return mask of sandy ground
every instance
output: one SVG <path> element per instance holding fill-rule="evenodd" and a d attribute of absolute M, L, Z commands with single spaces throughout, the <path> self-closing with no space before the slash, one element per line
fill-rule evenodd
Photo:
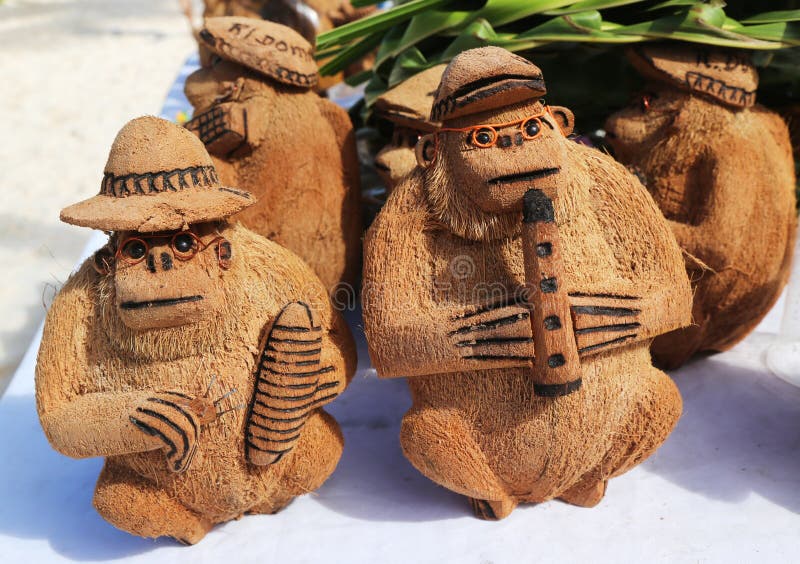
<path fill-rule="evenodd" d="M 67 278 L 91 232 L 58 222 L 60 208 L 97 193 L 111 141 L 124 123 L 135 116 L 157 113 L 180 66 L 196 46 L 176 0 L 59 0 L 41 1 L 0 0 L 0 149 L 0 260 L 4 273 L 0 291 L 0 391 L 17 366 L 56 291 Z"/>

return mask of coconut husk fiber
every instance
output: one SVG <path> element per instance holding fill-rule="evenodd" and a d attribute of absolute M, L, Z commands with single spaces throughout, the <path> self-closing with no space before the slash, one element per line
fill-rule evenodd
<path fill-rule="evenodd" d="M 218 57 L 188 77 L 184 91 L 195 109 L 195 117 L 185 125 L 205 142 L 223 183 L 238 186 L 254 194 L 260 202 L 235 217 L 248 227 L 296 253 L 310 265 L 331 291 L 340 283 L 354 284 L 359 269 L 361 224 L 360 213 L 360 183 L 353 129 L 347 113 L 337 105 L 320 97 L 310 89 L 317 77 L 312 46 L 294 31 L 275 23 L 244 18 L 208 18 L 199 35 L 205 46 Z"/>
<path fill-rule="evenodd" d="M 379 151 L 375 158 L 375 168 L 389 193 L 396 184 L 417 165 L 414 149 L 418 140 L 422 135 L 430 133 L 439 127 L 439 123 L 429 119 L 432 104 L 437 88 L 446 65 L 442 64 L 430 68 L 411 77 L 378 97 L 373 107 L 373 112 L 376 119 L 385 121 L 392 126 L 392 134 L 391 141 Z"/>
<path fill-rule="evenodd" d="M 650 364 L 649 345 L 653 337 L 688 324 L 692 299 L 679 248 L 654 202 L 634 176 L 608 156 L 566 139 L 574 121 L 569 109 L 542 105 L 545 83 L 538 68 L 499 48 L 482 48 L 458 54 L 445 71 L 434 108 L 443 126 L 437 135 L 425 136 L 418 145 L 419 167 L 400 182 L 367 234 L 362 299 L 370 358 L 382 378 L 407 376 L 414 403 L 403 419 L 400 438 L 405 456 L 429 479 L 469 498 L 476 515 L 489 520 L 507 516 L 519 502 L 540 502 L 556 498 L 581 506 L 594 506 L 604 495 L 607 481 L 642 462 L 666 439 L 681 413 L 681 397 L 669 378 Z M 478 149 L 472 140 L 482 133 L 459 130 L 478 124 L 510 124 L 499 127 L 495 145 Z M 536 115 L 540 132 L 521 125 Z"/>
<path fill-rule="evenodd" d="M 332 307 L 325 287 L 302 260 L 281 246 L 223 218 L 188 225 L 187 229 L 161 232 L 113 231 L 107 245 L 84 263 L 59 292 L 48 312 L 36 366 L 36 399 L 41 424 L 50 443 L 57 451 L 74 458 L 105 457 L 94 495 L 94 506 L 104 519 L 121 529 L 143 537 L 169 536 L 188 544 L 198 543 L 214 524 L 238 518 L 246 513 L 275 513 L 297 496 L 316 490 L 334 470 L 344 446 L 337 422 L 321 408 L 344 390 L 355 369 L 355 350 L 346 323 Z M 157 150 L 151 155 L 155 174 L 160 167 L 185 168 L 181 147 L 175 145 L 172 162 Z M 123 199 L 134 206 L 152 205 L 155 216 L 168 205 L 149 194 L 132 194 Z M 119 134 L 125 141 L 150 134 L 151 119 L 134 121 Z M 203 243 L 187 251 L 180 243 L 190 232 Z M 161 122 L 173 130 L 172 141 L 187 134 L 178 125 Z M 137 240 L 148 244 L 146 254 L 140 256 L 131 245 Z M 116 142 L 109 163 L 126 160 L 114 152 L 128 144 Z M 142 259 L 134 264 L 126 262 L 137 255 Z M 128 160 L 147 160 L 141 153 Z"/>
<path fill-rule="evenodd" d="M 796 229 L 795 176 L 788 130 L 779 116 L 754 102 L 758 77 L 752 64 L 743 53 L 698 47 L 660 45 L 633 49 L 629 56 L 638 70 L 649 80 L 645 94 L 633 104 L 608 118 L 606 128 L 617 159 L 638 173 L 671 226 L 685 257 L 686 268 L 694 288 L 693 326 L 656 338 L 652 349 L 654 357 L 666 367 L 677 367 L 699 351 L 725 351 L 743 338 L 761 321 L 780 295 L 788 276 Z"/>

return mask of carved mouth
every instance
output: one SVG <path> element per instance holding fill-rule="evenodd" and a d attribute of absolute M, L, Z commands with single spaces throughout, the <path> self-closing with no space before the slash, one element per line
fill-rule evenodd
<path fill-rule="evenodd" d="M 548 168 L 520 173 L 497 177 L 489 180 L 488 183 L 494 185 L 536 180 L 557 174 L 560 172 L 560 168 L 556 167 L 557 168 Z"/>
<path fill-rule="evenodd" d="M 122 309 L 131 310 L 175 305 L 183 303 L 199 301 L 205 298 L 201 295 L 193 295 L 184 297 L 172 298 L 144 301 L 129 301 L 123 302 L 119 305 Z"/>
<path fill-rule="evenodd" d="M 390 172 L 390 168 L 386 165 L 375 160 L 374 164 L 374 168 L 387 172 Z"/>

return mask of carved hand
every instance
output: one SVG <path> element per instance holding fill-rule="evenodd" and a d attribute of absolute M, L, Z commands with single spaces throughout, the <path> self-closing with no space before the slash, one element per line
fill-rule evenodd
<path fill-rule="evenodd" d="M 155 392 L 140 405 L 130 415 L 130 420 L 140 431 L 157 439 L 162 443 L 166 452 L 168 467 L 171 471 L 178 473 L 185 471 L 190 466 L 196 450 L 201 425 L 213 421 L 216 417 L 213 403 L 203 397 L 193 398 L 177 392 Z"/>
<path fill-rule="evenodd" d="M 451 329 L 448 334 L 452 344 L 458 349 L 461 358 L 478 361 L 532 361 L 534 355 L 531 325 L 529 320 L 530 312 L 527 307 L 517 304 L 482 306 L 473 311 L 456 317 L 451 320 Z"/>

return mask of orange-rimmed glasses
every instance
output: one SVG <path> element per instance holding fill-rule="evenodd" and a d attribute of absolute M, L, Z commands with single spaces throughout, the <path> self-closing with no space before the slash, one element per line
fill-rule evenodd
<path fill-rule="evenodd" d="M 161 235 L 128 237 L 119 245 L 114 256 L 117 261 L 121 260 L 126 264 L 130 266 L 138 264 L 144 260 L 148 254 L 152 245 L 151 241 L 169 239 L 171 249 L 175 258 L 184 261 L 190 260 L 198 253 L 225 239 L 219 236 L 205 244 L 195 233 L 188 231 L 181 231 L 170 235 Z M 223 251 L 219 248 L 218 253 Z"/>
<path fill-rule="evenodd" d="M 530 140 L 535 139 L 541 135 L 543 130 L 543 124 L 542 119 L 549 111 L 545 109 L 537 114 L 531 115 L 522 119 L 503 123 L 485 124 L 476 125 L 463 128 L 440 128 L 436 133 L 436 142 L 438 146 L 438 137 L 440 132 L 468 132 L 467 141 L 476 148 L 489 148 L 495 146 L 499 138 L 498 130 L 508 127 L 515 126 L 519 126 L 519 132 L 524 140 Z"/>

